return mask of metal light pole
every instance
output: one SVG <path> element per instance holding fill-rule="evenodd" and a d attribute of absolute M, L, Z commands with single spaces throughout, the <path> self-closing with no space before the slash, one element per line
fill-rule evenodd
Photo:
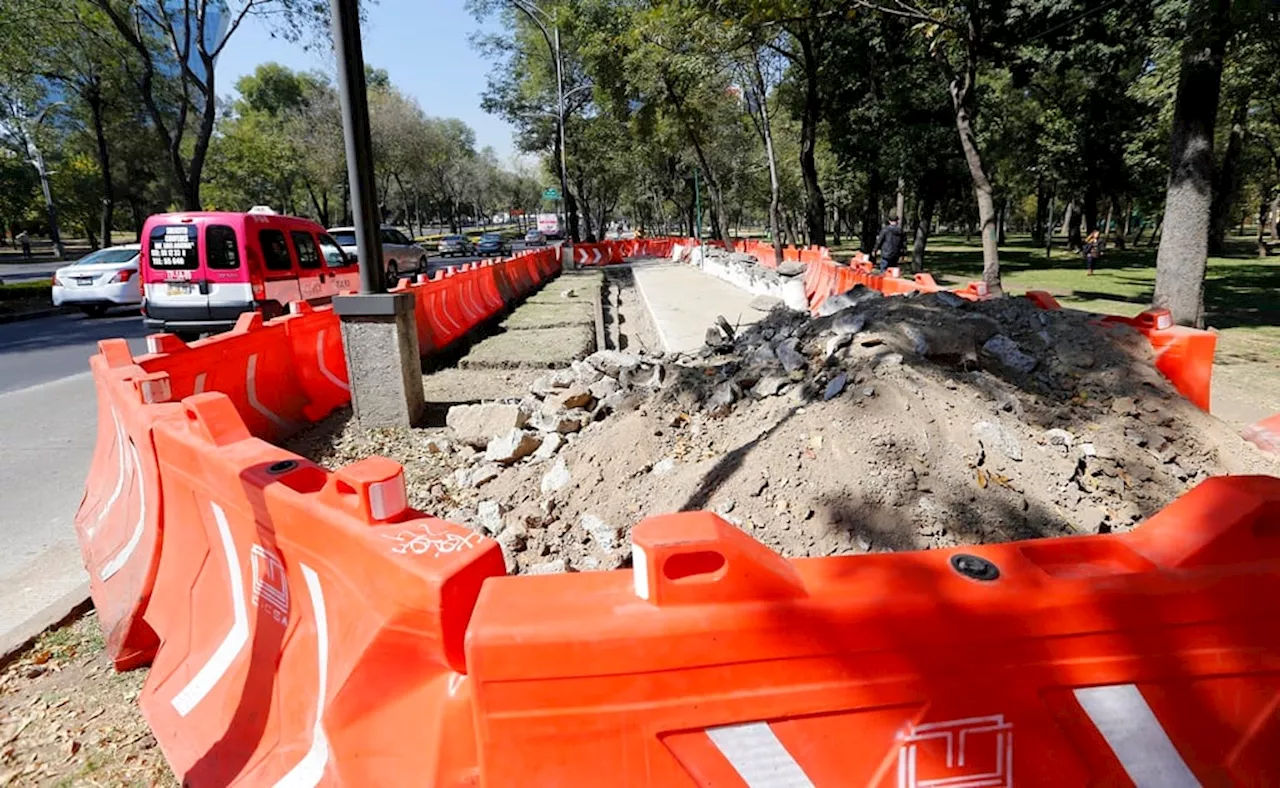
<path fill-rule="evenodd" d="M 387 293 L 383 266 L 373 160 L 357 0 L 330 0 L 335 51 L 339 57 L 338 84 L 343 123 L 349 185 L 357 246 L 361 293 L 357 295 L 339 296 L 332 301 L 339 317 L 354 413 L 362 428 L 411 426 L 420 423 L 425 408 L 414 294 L 409 292 Z"/>
<path fill-rule="evenodd" d="M 378 212 L 366 87 L 360 30 L 358 3 L 354 0 L 331 0 L 332 30 L 335 50 L 338 56 L 338 84 L 343 124 L 350 195 L 357 246 L 361 294 L 384 293 L 386 289 L 379 232 L 380 220 Z"/>
<path fill-rule="evenodd" d="M 556 71 L 557 93 L 557 107 L 556 116 L 559 145 L 559 164 L 562 202 L 565 206 L 566 220 L 574 229 L 577 225 L 576 217 L 568 217 L 568 203 L 567 158 L 565 142 L 565 96 L 563 84 L 563 70 L 558 27 L 553 16 L 529 0 L 511 0 L 512 5 L 523 13 L 539 28 L 553 56 Z M 540 14 L 551 26 L 551 33 L 539 16 Z"/>
<path fill-rule="evenodd" d="M 695 207 L 695 221 L 697 244 L 702 246 L 702 229 L 701 218 L 702 220 L 700 197 L 699 174 L 699 168 L 695 165 L 694 171 Z"/>

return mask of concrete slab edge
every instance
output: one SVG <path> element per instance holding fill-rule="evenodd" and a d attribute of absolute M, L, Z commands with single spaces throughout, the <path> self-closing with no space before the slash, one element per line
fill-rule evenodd
<path fill-rule="evenodd" d="M 661 321 L 658 319 L 653 307 L 648 293 L 642 281 L 642 277 L 636 277 L 635 282 L 635 286 L 640 293 L 646 309 L 648 310 L 650 321 L 658 335 L 664 353 L 668 353 L 672 352 L 672 346 L 667 333 L 663 329 Z"/>
<path fill-rule="evenodd" d="M 39 635 L 80 615 L 92 608 L 92 604 L 89 593 L 89 585 L 86 580 L 48 604 L 5 632 L 0 634 L 0 667 L 5 666 L 27 649 Z"/>

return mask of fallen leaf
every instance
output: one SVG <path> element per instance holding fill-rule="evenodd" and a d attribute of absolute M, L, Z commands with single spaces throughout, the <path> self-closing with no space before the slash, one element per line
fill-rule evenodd
<path fill-rule="evenodd" d="M 44 650 L 35 654 L 32 658 L 32 663 L 38 665 L 42 665 L 48 662 L 51 658 L 51 654 L 48 650 Z"/>
<path fill-rule="evenodd" d="M 977 483 L 979 487 L 985 489 L 988 484 L 988 480 L 987 475 L 983 469 L 979 468 L 977 471 Z"/>

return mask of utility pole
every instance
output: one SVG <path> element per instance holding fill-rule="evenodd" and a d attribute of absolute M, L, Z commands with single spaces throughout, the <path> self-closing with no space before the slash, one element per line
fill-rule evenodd
<path fill-rule="evenodd" d="M 362 47 L 360 36 L 358 0 L 330 0 L 334 49 L 338 56 L 338 87 L 343 121 L 349 188 L 357 244 L 360 279 L 360 294 L 334 298 L 334 310 L 339 316 L 354 413 L 361 427 L 408 427 L 420 422 L 425 408 L 414 295 L 407 292 L 387 293 L 384 273 Z"/>
<path fill-rule="evenodd" d="M 702 247 L 702 216 L 700 198 L 699 169 L 695 164 L 694 171 L 695 205 L 695 216 L 696 238 L 698 246 Z"/>
<path fill-rule="evenodd" d="M 576 204 L 573 213 L 569 209 L 569 194 L 567 172 L 567 162 L 565 124 L 565 107 L 566 95 L 564 91 L 563 68 L 559 30 L 554 16 L 529 0 L 510 0 L 511 4 L 528 18 L 539 28 L 551 52 L 555 65 L 557 89 L 557 109 L 555 114 L 559 144 L 559 162 L 561 193 L 561 199 L 569 225 L 571 241 L 577 241 L 577 229 Z"/>

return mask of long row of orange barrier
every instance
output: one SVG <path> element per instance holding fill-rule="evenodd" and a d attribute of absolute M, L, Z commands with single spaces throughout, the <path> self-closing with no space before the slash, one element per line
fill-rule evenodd
<path fill-rule="evenodd" d="M 149 336 L 148 353 L 133 360 L 123 342 L 106 342 L 90 364 L 98 389 L 98 440 L 86 487 L 87 491 L 74 521 L 110 655 L 120 669 L 146 663 L 155 649 L 155 636 L 142 616 L 151 596 L 164 529 L 158 504 L 160 491 L 150 427 L 137 421 L 138 405 L 175 402 L 206 392 L 219 392 L 232 402 L 248 434 L 275 441 L 351 402 L 339 323 L 330 306 L 313 308 L 301 302 L 292 306 L 292 313 L 264 323 L 259 313 L 244 314 L 232 330 L 189 344 L 170 334 Z M 508 260 L 477 263 L 412 284 L 402 281 L 396 290 L 414 295 L 420 348 L 424 354 L 442 350 L 559 271 L 555 249 L 520 254 Z"/>
<path fill-rule="evenodd" d="M 345 367 L 332 310 L 303 308 L 273 321 L 247 316 L 231 333 L 187 345 L 165 334 L 149 338 L 150 353 L 134 358 L 123 340 L 104 341 L 91 364 L 99 399 L 99 442 L 76 526 L 109 650 L 118 668 L 152 664 L 138 703 L 183 785 L 695 786 L 832 785 L 967 787 L 1111 785 L 1272 784 L 1280 727 L 1280 478 L 1242 477 L 1208 480 L 1130 533 L 922 552 L 787 561 L 710 512 L 653 516 L 632 529 L 633 570 L 508 578 L 497 542 L 409 508 L 402 467 L 382 457 L 368 458 L 332 472 L 267 442 L 347 401 Z M 408 285 L 428 323 L 423 348 L 441 348 L 463 326 L 555 272 L 554 251 Z"/>
<path fill-rule="evenodd" d="M 696 786 L 810 785 L 944 786 L 1095 785 L 1271 784 L 1280 730 L 1280 559 L 1280 479 L 1249 477 L 1210 479 L 1129 534 L 1069 538 L 921 552 L 786 561 L 711 512 L 650 517 L 632 530 L 633 570 L 508 578 L 496 542 L 407 507 L 403 470 L 386 458 L 368 458 L 332 473 L 254 436 L 231 395 L 211 390 L 171 403 L 168 373 L 146 371 L 121 340 L 106 342 L 93 365 L 109 434 L 124 429 L 132 464 L 119 525 L 105 524 L 120 540 L 135 516 L 145 519 L 135 576 L 153 576 L 149 604 L 129 607 L 158 647 L 138 702 L 183 785 Z M 96 502 L 118 495 L 110 483 L 90 486 Z M 107 548 L 123 575 L 133 564 Z"/>

